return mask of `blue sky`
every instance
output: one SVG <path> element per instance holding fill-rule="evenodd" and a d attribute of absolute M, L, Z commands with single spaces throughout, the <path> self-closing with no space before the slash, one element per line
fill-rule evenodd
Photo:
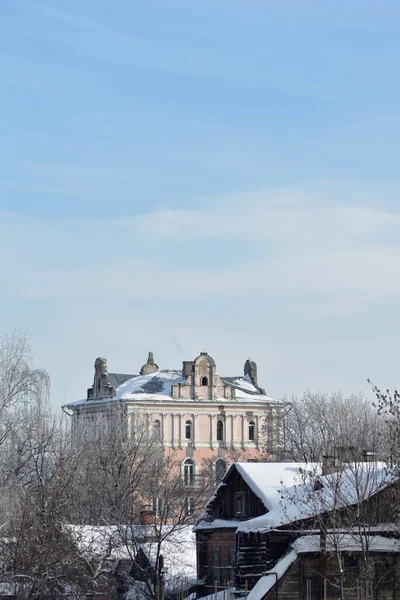
<path fill-rule="evenodd" d="M 175 367 L 204 349 L 214 356 L 221 375 L 239 374 L 248 355 L 258 362 L 261 382 L 271 395 L 282 396 L 307 389 L 368 391 L 367 376 L 382 385 L 395 385 L 399 379 L 400 244 L 399 240 L 400 8 L 398 1 L 216 0 L 4 0 L 0 7 L 0 225 L 1 275 L 0 332 L 18 327 L 31 334 L 37 364 L 49 369 L 54 405 L 81 397 L 91 383 L 95 356 L 107 356 L 111 371 L 137 372 L 150 349 L 161 367 Z"/>

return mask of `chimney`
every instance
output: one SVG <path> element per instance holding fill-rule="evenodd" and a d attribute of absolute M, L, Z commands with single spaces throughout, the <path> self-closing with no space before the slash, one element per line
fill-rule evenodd
<path fill-rule="evenodd" d="M 363 455 L 364 461 L 365 462 L 369 463 L 376 462 L 377 460 L 377 455 L 375 452 L 371 451 L 364 451 Z"/>
<path fill-rule="evenodd" d="M 185 377 L 189 376 L 192 373 L 193 369 L 193 361 L 183 361 L 182 376 Z"/>
<path fill-rule="evenodd" d="M 244 376 L 248 376 L 255 387 L 258 388 L 257 369 L 257 364 L 253 361 L 249 359 L 248 358 L 244 366 Z"/>
<path fill-rule="evenodd" d="M 327 475 L 333 473 L 337 471 L 337 460 L 335 456 L 333 455 L 325 455 L 323 456 L 322 467 L 322 475 Z"/>
<path fill-rule="evenodd" d="M 116 393 L 115 388 L 111 385 L 108 373 L 107 365 L 107 361 L 104 357 L 100 357 L 96 359 L 94 367 L 95 369 L 94 381 L 92 387 L 88 389 L 87 394 L 87 400 L 98 400 L 104 398 L 114 397 Z"/>
<path fill-rule="evenodd" d="M 143 525 L 152 525 L 154 524 L 154 520 L 155 514 L 153 509 L 151 505 L 149 504 L 145 504 L 147 505 L 143 505 L 140 511 L 140 524 Z"/>

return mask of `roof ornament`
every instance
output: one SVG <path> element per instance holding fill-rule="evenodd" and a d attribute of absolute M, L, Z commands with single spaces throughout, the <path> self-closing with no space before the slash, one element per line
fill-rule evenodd
<path fill-rule="evenodd" d="M 140 371 L 140 375 L 148 375 L 159 371 L 159 366 L 155 363 L 154 358 L 153 352 L 149 351 L 148 356 L 147 363 L 142 366 Z"/>

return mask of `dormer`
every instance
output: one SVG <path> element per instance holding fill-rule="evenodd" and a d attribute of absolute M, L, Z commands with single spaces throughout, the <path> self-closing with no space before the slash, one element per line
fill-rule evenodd
<path fill-rule="evenodd" d="M 201 352 L 199 356 L 194 361 L 194 383 L 196 391 L 196 395 L 200 397 L 210 397 L 212 394 L 212 389 L 215 384 L 215 373 L 216 365 L 214 359 L 205 352 Z"/>

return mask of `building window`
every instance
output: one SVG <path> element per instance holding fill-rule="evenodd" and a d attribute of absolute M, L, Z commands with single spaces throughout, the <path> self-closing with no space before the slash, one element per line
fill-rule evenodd
<path fill-rule="evenodd" d="M 191 459 L 187 459 L 184 461 L 183 470 L 183 475 L 184 485 L 187 486 L 193 486 L 194 484 L 195 470 L 195 465 L 193 460 Z"/>
<path fill-rule="evenodd" d="M 240 517 L 245 517 L 247 512 L 246 499 L 246 492 L 237 492 L 236 495 L 236 515 Z"/>
<path fill-rule="evenodd" d="M 249 425 L 248 433 L 249 441 L 254 441 L 255 439 L 255 425 L 254 421 L 250 421 Z"/>
<path fill-rule="evenodd" d="M 162 510 L 163 508 L 162 503 L 162 499 L 159 497 L 155 497 L 153 500 L 153 509 L 155 516 L 155 517 L 160 518 L 162 515 Z"/>
<path fill-rule="evenodd" d="M 224 438 L 223 437 L 224 434 L 223 429 L 223 423 L 220 419 L 217 423 L 217 440 L 219 441 L 223 441 Z"/>
<path fill-rule="evenodd" d="M 221 580 L 221 549 L 219 548 L 213 548 L 212 551 L 212 563 L 214 580 L 218 582 Z"/>
<path fill-rule="evenodd" d="M 153 432 L 154 436 L 156 439 L 160 439 L 161 437 L 161 426 L 160 419 L 159 421 L 158 419 L 154 421 L 153 426 Z"/>
<path fill-rule="evenodd" d="M 185 426 L 185 438 L 190 440 L 191 438 L 192 440 L 192 422 L 189 420 L 187 420 Z"/>
<path fill-rule="evenodd" d="M 190 516 L 193 514 L 193 510 L 194 506 L 193 498 L 189 497 L 185 497 L 184 500 L 184 511 L 186 516 Z"/>
<path fill-rule="evenodd" d="M 216 483 L 220 483 L 222 480 L 226 472 L 226 462 L 222 459 L 217 459 L 215 463 L 215 475 Z"/>
<path fill-rule="evenodd" d="M 204 377 L 201 377 L 201 386 L 208 386 L 208 378 L 206 376 L 202 376 Z"/>

